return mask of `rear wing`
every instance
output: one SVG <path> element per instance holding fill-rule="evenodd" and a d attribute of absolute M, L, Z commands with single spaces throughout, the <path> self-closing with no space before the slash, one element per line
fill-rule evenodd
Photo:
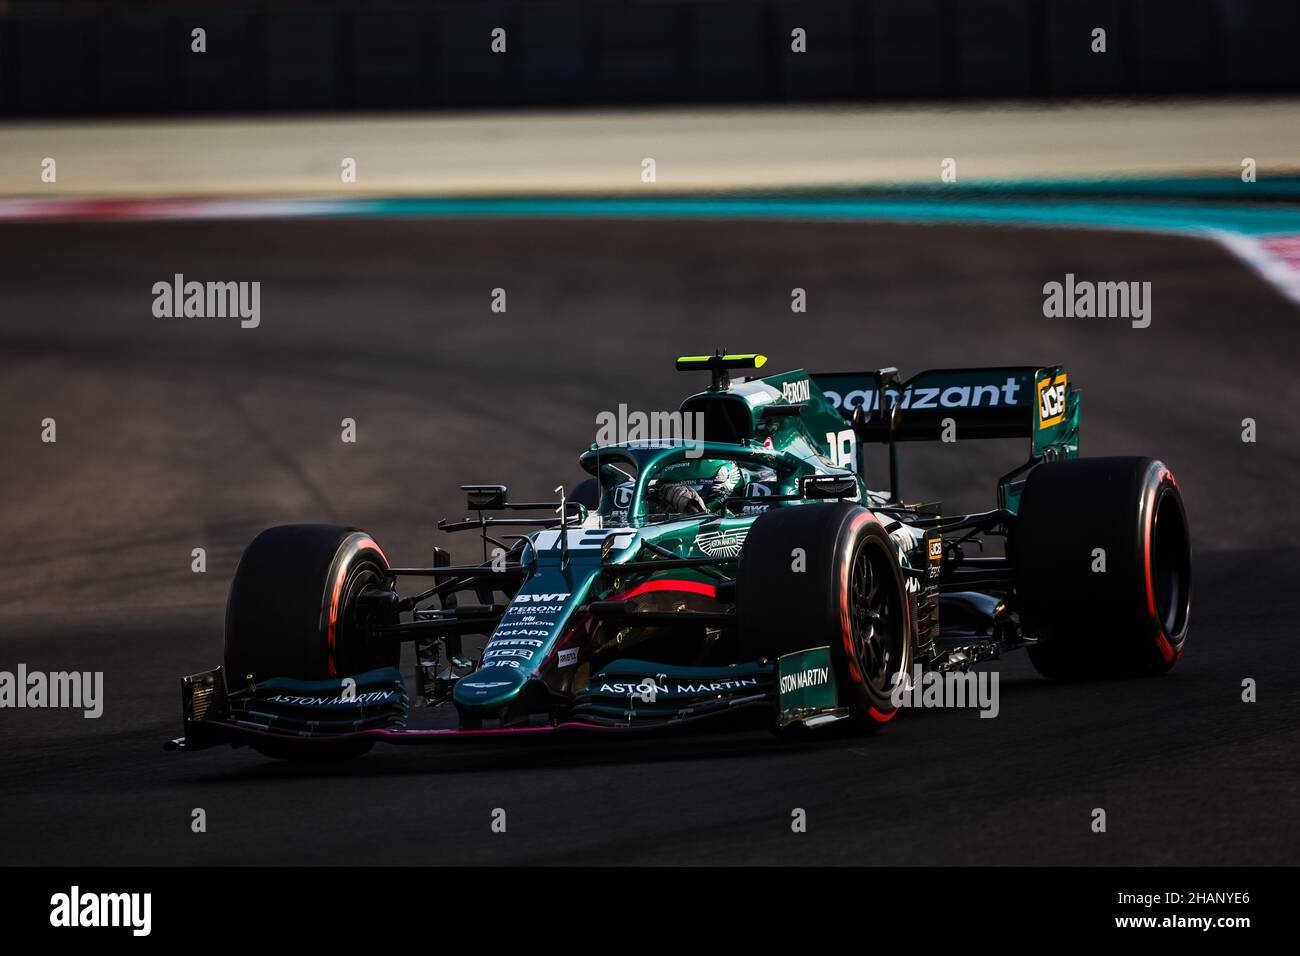
<path fill-rule="evenodd" d="M 821 373 L 811 376 L 828 401 L 850 422 L 860 442 L 889 444 L 891 452 L 891 492 L 898 499 L 896 442 L 910 441 L 944 441 L 1022 437 L 1030 439 L 1029 461 L 999 481 L 1000 505 L 1014 511 L 1025 474 L 1038 461 L 1077 457 L 1080 397 L 1062 366 L 1034 367 L 1010 366 L 926 370 L 901 383 L 895 368 L 867 372 Z"/>

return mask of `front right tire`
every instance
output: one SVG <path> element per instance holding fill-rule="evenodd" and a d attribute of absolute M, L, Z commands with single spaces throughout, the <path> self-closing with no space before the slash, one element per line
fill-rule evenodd
<path fill-rule="evenodd" d="M 860 732 L 874 732 L 897 713 L 891 697 L 896 681 L 911 668 L 912 642 L 911 608 L 893 542 L 872 512 L 852 503 L 810 504 L 776 508 L 760 516 L 749 529 L 739 558 L 736 598 L 738 627 L 746 657 L 774 657 L 824 645 L 830 648 L 840 703 L 848 707 L 853 728 Z"/>

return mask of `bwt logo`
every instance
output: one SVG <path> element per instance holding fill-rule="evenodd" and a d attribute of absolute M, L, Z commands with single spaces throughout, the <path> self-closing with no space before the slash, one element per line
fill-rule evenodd
<path fill-rule="evenodd" d="M 56 893 L 51 898 L 50 925 L 57 928 L 102 927 L 131 927 L 134 936 L 148 936 L 151 931 L 151 893 L 82 893 L 77 885 L 73 885 L 68 893 Z"/>

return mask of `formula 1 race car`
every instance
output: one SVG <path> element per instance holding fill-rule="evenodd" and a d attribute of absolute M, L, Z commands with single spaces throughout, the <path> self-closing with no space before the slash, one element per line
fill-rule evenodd
<path fill-rule="evenodd" d="M 228 742 L 282 757 L 353 755 L 378 742 L 429 743 L 484 735 L 655 730 L 751 711 L 781 735 L 874 730 L 896 716 L 896 689 L 915 671 L 959 671 L 1022 646 L 1043 676 L 1063 680 L 1162 673 L 1182 655 L 1190 611 L 1190 536 L 1180 490 L 1169 467 L 1152 458 L 1078 458 L 1080 395 L 1061 366 L 931 370 L 901 382 L 895 369 L 814 375 L 800 370 L 731 382 L 732 371 L 762 368 L 764 356 L 719 354 L 678 359 L 678 370 L 709 372 L 711 385 L 683 401 L 679 414 L 699 423 L 695 439 L 635 436 L 590 446 L 578 459 L 590 478 L 553 502 L 512 502 L 504 485 L 464 485 L 472 518 L 438 522 L 442 532 L 478 531 L 483 543 L 483 562 L 454 566 L 442 548 L 428 567 L 392 567 L 376 540 L 360 530 L 324 525 L 276 526 L 257 535 L 239 561 L 228 600 L 223 666 L 182 679 L 185 734 L 168 747 L 188 751 Z M 901 442 L 1028 437 L 1030 458 L 998 480 L 996 508 L 976 514 L 943 515 L 938 504 L 905 503 L 897 479 Z M 456 727 L 417 729 L 400 664 L 403 642 L 415 646 L 415 698 L 424 705 L 455 708 Z M 889 490 L 867 488 L 866 449 L 888 449 Z"/>

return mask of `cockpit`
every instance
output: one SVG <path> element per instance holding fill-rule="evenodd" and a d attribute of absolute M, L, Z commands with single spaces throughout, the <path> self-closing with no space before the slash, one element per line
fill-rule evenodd
<path fill-rule="evenodd" d="M 606 527 L 640 524 L 712 514 L 742 515 L 762 513 L 772 505 L 763 499 L 793 494 L 797 488 L 797 477 L 789 465 L 775 456 L 724 450 L 696 448 L 604 448 L 587 453 L 597 460 L 588 465 L 595 470 L 601 494 L 597 511 Z"/>

